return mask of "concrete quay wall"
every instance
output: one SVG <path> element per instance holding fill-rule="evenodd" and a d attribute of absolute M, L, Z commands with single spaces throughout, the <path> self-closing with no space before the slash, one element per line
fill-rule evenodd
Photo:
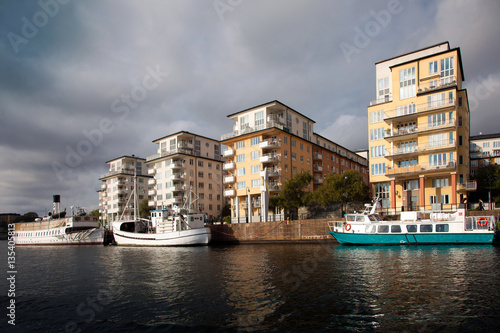
<path fill-rule="evenodd" d="M 327 233 L 328 227 L 327 221 L 331 221 L 333 219 L 317 219 L 313 220 L 300 220 L 272 222 L 229 224 L 215 225 L 211 226 L 213 243 L 268 243 L 272 242 L 276 243 L 287 242 L 322 242 L 327 241 L 336 242 L 333 236 Z"/>

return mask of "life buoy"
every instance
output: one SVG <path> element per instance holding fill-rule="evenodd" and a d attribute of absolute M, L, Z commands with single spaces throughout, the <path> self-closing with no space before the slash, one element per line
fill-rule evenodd
<path fill-rule="evenodd" d="M 345 226 L 345 230 L 348 231 L 352 230 L 351 229 L 351 225 L 350 224 L 346 224 Z"/>
<path fill-rule="evenodd" d="M 487 220 L 485 217 L 480 217 L 477 221 L 478 225 L 482 227 L 486 226 L 488 221 Z M 483 221 L 484 221 L 484 223 L 480 222 Z"/>

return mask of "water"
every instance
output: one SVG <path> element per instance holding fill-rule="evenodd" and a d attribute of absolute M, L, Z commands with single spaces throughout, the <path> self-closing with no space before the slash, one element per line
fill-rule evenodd
<path fill-rule="evenodd" d="M 218 247 L 165 248 L 135 248 L 91 246 L 57 247 L 16 247 L 16 326 L 7 325 L 6 318 L 8 303 L 6 277 L 0 280 L 2 310 L 1 332 L 74 332 L 239 331 L 269 331 L 418 332 L 440 331 L 449 332 L 498 331 L 500 304 L 500 248 L 492 246 L 429 246 L 351 247 L 328 243 L 324 244 L 245 245 Z M 3 274 L 7 276 L 7 258 L 2 248 L 0 260 Z M 0 246 L 7 248 L 7 242 L 1 242 Z"/>

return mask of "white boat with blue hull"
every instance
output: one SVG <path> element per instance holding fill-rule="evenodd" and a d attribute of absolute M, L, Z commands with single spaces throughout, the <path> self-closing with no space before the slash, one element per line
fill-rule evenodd
<path fill-rule="evenodd" d="M 428 219 L 423 219 L 420 212 L 402 212 L 400 221 L 383 221 L 375 211 L 376 204 L 372 207 L 368 206 L 362 214 L 345 214 L 345 221 L 334 221 L 328 222 L 330 234 L 341 244 L 375 245 L 416 244 L 493 244 L 497 222 L 494 216 L 466 216 L 466 209 L 459 209 L 454 212 L 431 212 Z"/>

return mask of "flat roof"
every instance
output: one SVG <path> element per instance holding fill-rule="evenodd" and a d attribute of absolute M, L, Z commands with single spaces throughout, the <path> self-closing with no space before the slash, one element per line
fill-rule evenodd
<path fill-rule="evenodd" d="M 288 109 L 289 109 L 300 115 L 305 118 L 313 122 L 313 123 L 317 123 L 315 121 L 308 117 L 304 115 L 292 108 L 277 100 L 275 100 L 265 103 L 252 107 L 248 108 L 244 110 L 233 113 L 227 116 L 229 118 L 230 118 L 238 114 L 249 111 L 250 110 L 261 107 L 271 104 L 276 103 L 280 104 Z"/>
<path fill-rule="evenodd" d="M 374 64 L 378 65 L 377 64 L 392 60 L 408 55 L 426 50 L 432 48 L 446 44 L 448 45 L 448 51 L 449 49 L 449 41 L 445 41 L 447 42 L 443 42 L 430 46 L 426 47 L 416 50 L 409 52 L 396 56 L 383 60 L 379 61 Z"/>
<path fill-rule="evenodd" d="M 112 159 L 104 163 L 109 163 L 123 158 L 127 158 L 138 159 L 146 161 L 146 160 L 147 159 L 136 156 L 132 155 L 132 156 L 127 155 L 123 155 L 123 156 Z"/>
<path fill-rule="evenodd" d="M 204 138 L 210 140 L 220 143 L 220 141 L 215 139 L 214 139 L 204 136 L 189 132 L 190 131 L 178 131 L 178 132 L 167 135 L 152 141 L 154 143 L 155 143 L 166 138 L 177 135 L 183 133 L 191 135 L 198 137 Z"/>
<path fill-rule="evenodd" d="M 480 140 L 489 139 L 500 138 L 500 133 L 493 133 L 491 134 L 483 134 L 472 136 L 469 137 L 469 140 Z"/>

